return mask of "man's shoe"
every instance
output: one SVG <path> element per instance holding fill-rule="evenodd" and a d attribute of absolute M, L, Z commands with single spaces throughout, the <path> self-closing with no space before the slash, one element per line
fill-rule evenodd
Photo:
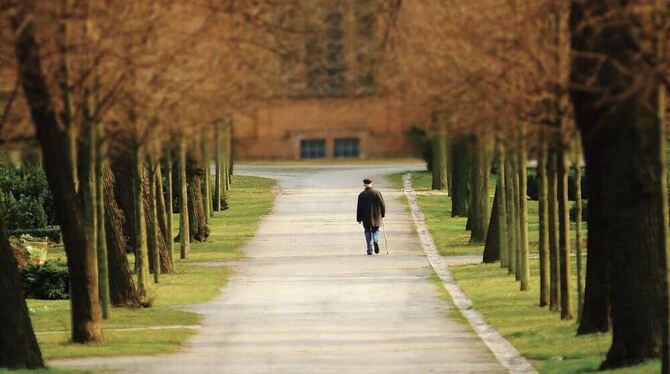
<path fill-rule="evenodd" d="M 367 255 L 372 255 L 372 252 L 367 252 Z"/>
<path fill-rule="evenodd" d="M 380 250 L 379 245 L 377 242 L 374 242 L 374 251 L 377 255 L 378 254 Z"/>

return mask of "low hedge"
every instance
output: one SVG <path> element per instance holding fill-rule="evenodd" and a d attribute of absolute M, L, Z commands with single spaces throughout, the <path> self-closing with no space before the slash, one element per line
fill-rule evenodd
<path fill-rule="evenodd" d="M 60 230 L 58 226 L 49 226 L 51 227 L 32 229 L 16 229 L 8 231 L 9 235 L 17 238 L 23 235 L 29 235 L 35 238 L 47 238 L 50 242 L 57 243 L 61 243 L 61 234 Z"/>
<path fill-rule="evenodd" d="M 41 264 L 31 264 L 21 269 L 21 276 L 25 295 L 27 298 L 51 300 L 69 299 L 69 279 L 66 262 L 59 260 L 52 260 Z"/>

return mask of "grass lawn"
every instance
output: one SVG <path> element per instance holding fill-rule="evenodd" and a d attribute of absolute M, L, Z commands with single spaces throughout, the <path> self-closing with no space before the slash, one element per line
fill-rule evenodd
<path fill-rule="evenodd" d="M 273 190 L 276 183 L 272 180 L 255 177 L 235 176 L 229 198 L 230 208 L 224 212 L 216 212 L 210 224 L 211 234 L 208 243 L 192 243 L 189 260 L 177 260 L 175 274 L 161 274 L 160 284 L 153 285 L 148 294 L 155 300 L 152 308 L 136 309 L 114 308 L 110 319 L 102 323 L 106 342 L 98 345 L 83 345 L 69 343 L 70 320 L 68 300 L 56 301 L 28 300 L 31 317 L 44 358 L 48 359 L 93 356 L 137 355 L 174 352 L 178 350 L 188 338 L 197 331 L 188 327 L 200 324 L 200 314 L 179 309 L 185 305 L 205 302 L 216 296 L 225 285 L 231 273 L 230 268 L 202 266 L 192 263 L 199 261 L 221 261 L 240 259 L 243 255 L 241 248 L 243 243 L 254 235 L 261 216 L 269 214 L 274 201 Z M 145 329 L 137 331 L 122 331 L 117 329 L 157 327 L 169 327 L 165 329 Z M 57 257 L 59 252 L 57 248 L 52 256 Z M 178 242 L 175 249 L 178 257 Z"/>
<path fill-rule="evenodd" d="M 459 285 L 472 301 L 474 307 L 482 313 L 488 322 L 495 327 L 542 373 L 576 373 L 595 372 L 607 353 L 611 340 L 611 334 L 601 334 L 577 337 L 575 321 L 561 321 L 559 315 L 538 307 L 539 291 L 538 260 L 531 260 L 531 291 L 520 293 L 518 283 L 498 264 L 484 264 L 449 267 Z M 465 232 L 465 218 L 450 218 L 450 200 L 446 195 L 418 195 L 419 203 L 434 240 L 442 255 L 481 254 L 484 248 L 480 245 L 474 246 L 468 244 L 469 235 Z M 537 252 L 537 202 L 529 201 L 529 224 L 531 252 Z M 623 374 L 660 372 L 660 362 L 656 359 L 641 365 L 610 372 Z M 426 172 L 413 173 L 413 186 L 420 193 L 430 189 L 430 173 Z M 397 187 L 401 185 L 402 174 L 396 174 L 391 177 Z M 573 259 L 573 277 L 575 266 L 575 259 Z M 571 285 L 576 288 L 576 278 Z"/>

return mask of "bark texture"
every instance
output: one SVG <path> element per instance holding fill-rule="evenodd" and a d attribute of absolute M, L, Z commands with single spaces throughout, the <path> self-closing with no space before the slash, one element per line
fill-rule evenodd
<path fill-rule="evenodd" d="M 110 315 L 111 306 L 109 286 L 109 271 L 107 241 L 106 236 L 107 236 L 105 224 L 105 207 L 104 184 L 104 166 L 105 162 L 99 158 L 96 163 L 96 200 L 97 230 L 97 256 L 99 283 L 99 292 L 103 319 L 108 319 Z"/>
<path fill-rule="evenodd" d="M 505 195 L 506 199 L 507 220 L 507 226 L 508 242 L 507 246 L 508 252 L 508 274 L 516 274 L 517 262 L 517 254 L 518 233 L 516 219 L 518 206 L 515 199 L 516 195 L 514 184 L 514 178 L 516 167 L 511 151 L 506 155 L 505 182 L 506 191 Z"/>
<path fill-rule="evenodd" d="M 498 186 L 500 195 L 497 206 L 498 206 L 498 223 L 499 227 L 498 231 L 500 250 L 500 259 L 502 267 L 509 267 L 509 258 L 507 222 L 508 215 L 507 210 L 507 204 L 506 169 L 505 152 L 503 143 L 500 140 L 497 145 Z"/>
<path fill-rule="evenodd" d="M 20 2 L 15 13 L 11 19 L 11 24 L 16 36 L 14 43 L 16 58 L 23 90 L 42 150 L 46 176 L 53 195 L 58 221 L 61 228 L 68 264 L 71 285 L 72 341 L 80 343 L 102 341 L 101 316 L 98 292 L 98 281 L 95 269 L 95 255 L 86 236 L 83 206 L 76 193 L 75 186 L 75 177 L 69 152 L 63 152 L 69 148 L 67 131 L 59 126 L 50 90 L 43 72 L 39 46 L 35 34 L 35 23 L 31 15 L 34 2 Z"/>
<path fill-rule="evenodd" d="M 500 259 L 501 244 L 500 239 L 500 217 L 499 208 L 501 197 L 501 185 L 498 181 L 494 196 L 493 207 L 491 213 L 483 255 L 483 263 L 494 263 Z"/>
<path fill-rule="evenodd" d="M 530 289 L 530 271 L 529 260 L 528 215 L 527 182 L 527 160 L 525 138 L 525 127 L 521 127 L 520 142 L 518 157 L 519 202 L 519 269 L 520 291 L 526 291 Z"/>
<path fill-rule="evenodd" d="M 548 192 L 548 188 L 546 166 L 546 144 L 541 144 L 540 153 L 538 158 L 537 177 L 538 190 L 539 238 L 539 255 L 540 289 L 539 306 L 542 307 L 549 305 L 550 299 L 550 284 L 549 275 L 550 271 L 549 266 L 549 247 L 548 228 L 547 226 L 549 217 L 547 196 Z"/>
<path fill-rule="evenodd" d="M 188 198 L 187 175 L 186 145 L 184 139 L 181 139 L 179 149 L 178 181 L 179 187 L 178 191 L 179 195 L 180 223 L 179 237 L 180 243 L 180 259 L 186 259 L 190 250 L 190 232 L 189 215 Z"/>
<path fill-rule="evenodd" d="M 173 201 L 175 200 L 173 186 L 173 168 L 172 155 L 170 150 L 167 150 L 165 160 L 165 169 L 166 189 L 165 193 L 166 197 L 166 223 L 165 240 L 168 246 L 168 255 L 170 259 L 170 264 L 174 266 L 175 255 L 174 254 L 174 243 L 175 241 L 173 237 L 174 225 L 174 205 Z"/>
<path fill-rule="evenodd" d="M 650 13 L 642 14 L 636 10 L 640 2 L 611 2 L 600 0 L 587 2 L 573 2 L 571 20 L 573 48 L 581 53 L 572 62 L 572 81 L 580 83 L 591 80 L 598 90 L 578 90 L 576 85 L 571 93 L 574 105 L 576 122 L 581 132 L 585 151 L 592 155 L 587 157 L 587 178 L 599 177 L 601 203 L 597 207 L 602 226 L 599 230 L 603 244 L 609 251 L 610 297 L 613 335 L 612 344 L 601 368 L 613 368 L 634 364 L 653 357 L 667 356 L 668 338 L 668 302 L 667 241 L 668 221 L 667 212 L 666 167 L 664 160 L 663 124 L 665 112 L 664 97 L 658 72 L 640 57 L 640 48 L 650 48 L 652 54 L 661 48 L 655 35 L 649 36 L 644 25 L 652 24 L 655 20 L 646 18 Z M 581 26 L 606 15 L 610 21 L 604 31 Z M 588 172 L 594 167 L 588 163 L 595 154 L 602 163 L 596 176 Z M 602 64 L 595 65 L 590 59 L 583 57 L 585 53 L 606 56 Z M 663 11 L 667 11 L 667 2 L 655 2 Z M 664 370 L 668 372 L 668 362 L 664 359 Z M 610 99 L 609 104 L 603 105 L 603 99 Z M 645 82 L 643 88 L 637 82 Z M 589 190 L 590 199 L 594 191 Z"/>
<path fill-rule="evenodd" d="M 190 240 L 201 242 L 206 241 L 209 235 L 208 228 L 206 221 L 206 214 L 204 206 L 202 190 L 203 183 L 206 171 L 201 161 L 194 157 L 189 157 L 187 161 L 187 178 L 188 200 L 188 209 L 190 228 Z"/>
<path fill-rule="evenodd" d="M 150 261 L 149 266 L 150 272 L 154 274 L 154 261 L 158 261 L 160 265 L 159 273 L 168 273 L 174 271 L 172 263 L 169 257 L 168 246 L 165 240 L 165 235 L 161 227 L 161 221 L 158 215 L 158 204 L 156 180 L 154 176 L 153 186 L 156 203 L 152 204 L 151 182 L 148 177 L 144 182 L 145 187 L 143 188 L 144 194 L 143 204 L 146 220 L 147 234 L 148 252 Z M 154 207 L 156 213 L 154 216 Z"/>
<path fill-rule="evenodd" d="M 452 217 L 465 217 L 469 216 L 471 194 L 470 190 L 471 186 L 471 140 L 469 137 L 464 137 L 454 144 L 453 149 L 453 179 L 452 183 L 453 189 L 450 193 L 452 197 Z"/>
<path fill-rule="evenodd" d="M 168 213 L 165 201 L 165 195 L 163 187 L 163 179 L 160 164 L 156 170 L 156 176 L 155 180 L 156 188 L 156 204 L 159 227 L 159 233 L 163 238 L 158 239 L 158 243 L 160 254 L 161 273 L 170 273 L 174 272 L 171 231 L 171 225 L 168 221 Z M 172 214 L 170 209 L 170 215 Z"/>
<path fill-rule="evenodd" d="M 484 243 L 487 235 L 489 218 L 489 198 L 488 185 L 490 168 L 488 152 L 489 153 L 488 145 L 485 139 L 481 138 L 477 138 L 472 153 L 472 181 L 470 215 L 471 225 L 471 232 L 470 243 Z"/>
<path fill-rule="evenodd" d="M 602 213 L 602 208 L 601 179 L 600 175 L 603 165 L 600 154 L 584 147 L 585 162 L 588 166 L 586 170 L 586 182 L 589 193 L 588 200 L 589 213 L 587 219 L 588 228 L 587 239 L 587 251 L 586 272 L 584 290 L 584 300 L 581 317 L 578 329 L 578 334 L 589 334 L 609 331 L 611 326 L 610 313 L 610 279 L 608 270 L 609 262 L 608 250 L 604 242 L 604 235 Z"/>
<path fill-rule="evenodd" d="M 561 308 L 561 319 L 565 320 L 569 320 L 574 318 L 573 306 L 571 288 L 571 267 L 570 230 L 569 209 L 568 186 L 568 177 L 569 165 L 565 151 L 561 150 L 558 156 L 558 208 L 559 220 L 559 256 Z"/>
<path fill-rule="evenodd" d="M 559 312 L 561 303 L 560 282 L 560 272 L 558 220 L 558 184 L 556 155 L 553 149 L 549 154 L 547 166 L 548 192 L 548 211 L 549 215 L 548 224 L 548 233 L 550 261 L 550 310 Z"/>
<path fill-rule="evenodd" d="M 123 231 L 126 236 L 126 247 L 129 253 L 134 252 L 137 247 L 137 229 L 135 209 L 135 196 L 132 183 L 130 183 L 133 174 L 132 171 L 133 165 L 126 151 L 122 154 L 116 154 L 111 159 L 111 169 L 114 175 L 113 177 L 115 181 L 120 181 L 120 183 L 114 183 L 114 195 L 118 205 L 122 212 L 124 218 L 123 223 Z"/>
<path fill-rule="evenodd" d="M 576 197 L 576 207 L 575 214 L 576 218 L 575 231 L 575 244 L 576 262 L 577 284 L 577 316 L 579 322 L 581 319 L 584 296 L 583 274 L 582 255 L 582 232 L 581 228 L 582 224 L 582 209 L 581 170 L 579 152 L 576 152 L 577 154 L 575 158 L 575 175 Z"/>
<path fill-rule="evenodd" d="M 447 190 L 448 186 L 447 173 L 447 164 L 446 141 L 446 135 L 442 134 L 437 134 L 431 139 L 432 147 L 432 190 Z"/>
<path fill-rule="evenodd" d="M 106 167 L 104 173 L 105 222 L 106 240 L 109 271 L 109 285 L 111 304 L 117 307 L 139 307 L 141 303 L 135 287 L 133 276 L 127 257 L 127 244 L 124 229 L 124 222 L 125 218 L 122 210 L 120 209 L 114 196 L 114 188 L 115 184 L 114 175 L 110 168 Z"/>
<path fill-rule="evenodd" d="M 0 305 L 0 353 L 0 368 L 40 368 L 45 366 L 33 330 L 23 292 L 17 265 L 8 240 L 5 222 L 4 210 L 0 204 L 0 275 L 0 299 L 4 301 Z"/>

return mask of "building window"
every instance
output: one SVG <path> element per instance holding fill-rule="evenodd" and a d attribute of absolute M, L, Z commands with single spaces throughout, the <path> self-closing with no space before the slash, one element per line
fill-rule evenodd
<path fill-rule="evenodd" d="M 301 140 L 300 145 L 301 159 L 318 159 L 325 158 L 325 143 L 326 143 L 324 139 L 309 139 L 307 140 Z"/>
<path fill-rule="evenodd" d="M 360 153 L 360 143 L 359 139 L 355 138 L 347 138 L 343 139 L 335 139 L 335 157 L 342 158 L 354 158 L 359 157 Z"/>

